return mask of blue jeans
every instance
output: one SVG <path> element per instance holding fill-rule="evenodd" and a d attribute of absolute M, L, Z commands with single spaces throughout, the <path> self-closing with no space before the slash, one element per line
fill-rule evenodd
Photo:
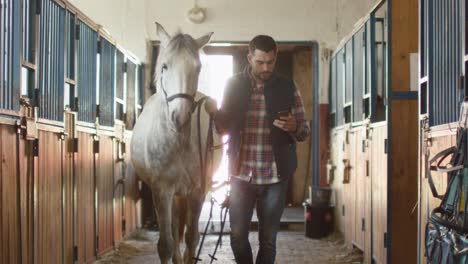
<path fill-rule="evenodd" d="M 256 264 L 274 264 L 276 253 L 276 238 L 280 223 L 280 219 L 284 209 L 287 190 L 289 180 L 284 180 L 278 183 L 263 185 L 252 184 L 233 177 L 231 180 L 230 203 L 229 211 L 231 230 L 231 246 L 237 263 L 242 264 L 253 264 L 253 259 L 251 247 L 248 239 L 249 229 L 254 207 L 256 206 L 259 223 L 259 249 L 256 260 Z"/>

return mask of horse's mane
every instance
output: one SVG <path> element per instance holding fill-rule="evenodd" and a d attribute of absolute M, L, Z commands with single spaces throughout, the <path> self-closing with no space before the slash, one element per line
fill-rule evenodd
<path fill-rule="evenodd" d="M 198 57 L 198 53 L 199 49 L 198 45 L 196 42 L 190 35 L 186 34 L 179 33 L 173 37 L 170 41 L 166 48 L 166 50 L 167 56 L 171 56 L 175 53 L 179 53 L 184 50 L 189 52 L 192 56 Z"/>

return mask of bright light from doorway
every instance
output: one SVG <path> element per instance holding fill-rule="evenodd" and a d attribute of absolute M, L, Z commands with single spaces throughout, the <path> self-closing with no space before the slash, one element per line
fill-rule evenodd
<path fill-rule="evenodd" d="M 198 90 L 203 93 L 213 98 L 217 101 L 218 107 L 221 105 L 225 86 L 228 79 L 233 73 L 233 57 L 230 55 L 201 55 L 202 69 L 200 74 Z M 228 180 L 228 167 L 226 151 L 226 146 L 224 146 L 222 160 L 219 168 L 213 177 L 213 182 L 216 187 L 213 193 L 214 198 L 219 202 L 223 202 L 228 187 L 222 184 Z M 228 138 L 223 138 L 224 143 Z M 214 151 L 220 151 L 219 149 Z"/>
<path fill-rule="evenodd" d="M 202 69 L 200 74 L 199 83 L 199 91 L 217 100 L 219 106 L 221 105 L 224 89 L 228 78 L 232 76 L 233 72 L 233 57 L 230 55 L 201 55 Z"/>

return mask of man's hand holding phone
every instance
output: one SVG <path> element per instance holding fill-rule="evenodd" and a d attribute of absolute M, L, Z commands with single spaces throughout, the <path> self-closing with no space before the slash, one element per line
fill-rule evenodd
<path fill-rule="evenodd" d="M 283 111 L 279 111 L 276 118 L 272 124 L 286 132 L 295 132 L 297 128 L 296 120 L 292 115 L 289 110 L 285 110 Z"/>

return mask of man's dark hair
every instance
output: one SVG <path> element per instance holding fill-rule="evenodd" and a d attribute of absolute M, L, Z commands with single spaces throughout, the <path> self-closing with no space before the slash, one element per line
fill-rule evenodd
<path fill-rule="evenodd" d="M 269 52 L 273 49 L 276 53 L 277 51 L 277 45 L 275 41 L 271 36 L 263 35 L 257 35 L 250 41 L 249 46 L 249 51 L 252 55 L 254 53 L 255 49 L 258 49 L 265 52 Z"/>

